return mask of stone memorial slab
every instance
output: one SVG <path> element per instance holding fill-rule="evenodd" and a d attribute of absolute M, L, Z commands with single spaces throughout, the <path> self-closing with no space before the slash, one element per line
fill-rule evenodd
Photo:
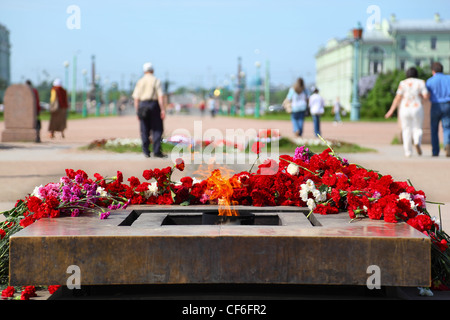
<path fill-rule="evenodd" d="M 32 90 L 28 85 L 22 84 L 13 84 L 6 89 L 4 96 L 4 121 L 5 129 L 2 133 L 1 137 L 3 142 L 34 142 L 36 139 L 36 116 L 37 111 L 35 107 L 35 97 Z"/>
<path fill-rule="evenodd" d="M 431 277 L 431 246 L 429 238 L 405 223 L 390 223 L 366 219 L 350 223 L 348 213 L 324 216 L 310 215 L 307 219 L 308 209 L 293 207 L 237 207 L 238 212 L 253 216 L 253 222 L 207 224 L 203 223 L 203 213 L 211 211 L 213 206 L 135 206 L 125 210 L 113 212 L 108 219 L 100 220 L 97 215 L 87 216 L 42 219 L 10 237 L 10 285 L 65 285 L 70 275 L 67 271 L 70 265 L 79 267 L 82 285 L 187 284 L 294 284 L 317 285 L 366 285 L 373 266 L 379 267 L 381 286 L 429 286 Z"/>

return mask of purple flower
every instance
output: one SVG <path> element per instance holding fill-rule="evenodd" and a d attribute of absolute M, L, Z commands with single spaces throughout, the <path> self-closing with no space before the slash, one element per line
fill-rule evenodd
<path fill-rule="evenodd" d="M 70 198 L 70 202 L 75 202 L 81 199 L 79 197 L 75 195 L 71 195 Z"/>
<path fill-rule="evenodd" d="M 79 184 L 83 183 L 84 179 L 82 175 L 78 174 L 75 176 L 75 181 Z"/>
<path fill-rule="evenodd" d="M 67 185 L 71 184 L 71 180 L 66 176 L 62 177 L 61 176 L 60 181 L 61 183 Z"/>
<path fill-rule="evenodd" d="M 299 159 L 300 160 L 306 163 L 309 163 L 310 157 L 310 153 L 309 148 L 305 147 L 306 146 L 296 147 L 295 153 L 293 159 L 294 161 Z"/>
<path fill-rule="evenodd" d="M 93 184 L 86 184 L 88 183 L 84 184 L 83 188 L 86 192 L 86 196 L 89 197 L 93 197 L 97 196 L 97 191 L 96 193 L 97 187 L 97 185 Z"/>
<path fill-rule="evenodd" d="M 120 203 L 116 203 L 118 204 L 112 204 L 108 206 L 108 209 L 113 210 L 119 209 L 121 207 Z"/>
<path fill-rule="evenodd" d="M 70 201 L 71 194 L 71 190 L 69 186 L 64 186 L 62 189 L 61 196 L 61 200 L 62 202 L 66 202 Z"/>
<path fill-rule="evenodd" d="M 71 191 L 74 197 L 75 196 L 80 197 L 82 194 L 80 187 L 76 185 L 74 185 L 71 189 Z"/>
<path fill-rule="evenodd" d="M 122 206 L 122 209 L 126 209 L 131 202 L 131 199 L 127 199 L 129 200 Z"/>
<path fill-rule="evenodd" d="M 107 219 L 109 217 L 110 213 L 109 211 L 105 212 L 101 212 L 100 217 L 100 219 Z"/>
<path fill-rule="evenodd" d="M 374 191 L 372 198 L 374 198 L 376 200 L 380 198 L 381 197 L 381 193 L 378 191 Z"/>
<path fill-rule="evenodd" d="M 74 217 L 75 217 L 79 216 L 80 212 L 80 211 L 79 209 L 75 209 L 71 212 L 71 216 Z"/>

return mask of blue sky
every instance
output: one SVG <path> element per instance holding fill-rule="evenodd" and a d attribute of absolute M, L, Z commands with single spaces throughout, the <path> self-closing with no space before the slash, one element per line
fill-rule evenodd
<path fill-rule="evenodd" d="M 265 64 L 269 60 L 271 83 L 290 85 L 295 78 L 301 76 L 309 83 L 313 83 L 315 78 L 315 52 L 331 38 L 343 38 L 359 21 L 364 26 L 373 13 L 366 10 L 372 5 L 378 6 L 382 20 L 394 13 L 398 19 L 432 19 L 437 11 L 443 19 L 450 19 L 450 2 L 446 0 L 388 0 L 311 0 L 162 0 L 158 1 L 130 0 L 126 1 L 62 0 L 0 0 L 0 22 L 10 30 L 12 82 L 19 82 L 29 77 L 34 82 L 57 77 L 64 79 L 64 61 L 70 61 L 69 73 L 72 78 L 73 55 L 77 55 L 77 87 L 82 88 L 82 70 L 86 69 L 90 74 L 92 54 L 96 56 L 96 70 L 103 80 L 114 81 L 128 89 L 130 81 L 141 76 L 142 63 L 149 61 L 155 65 L 155 74 L 163 80 L 168 79 L 174 84 L 172 88 L 183 85 L 208 87 L 230 83 L 232 74 L 237 74 L 237 58 L 242 57 L 243 68 L 250 80 L 254 79 L 257 71 L 255 61 L 261 62 L 261 74 L 265 75 Z M 72 5 L 79 9 L 79 15 L 67 9 Z M 71 25 L 79 28 L 68 29 L 67 21 Z"/>

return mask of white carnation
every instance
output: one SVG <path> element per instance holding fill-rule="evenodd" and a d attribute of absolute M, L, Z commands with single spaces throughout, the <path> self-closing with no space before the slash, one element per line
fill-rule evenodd
<path fill-rule="evenodd" d="M 410 203 L 410 208 L 413 210 L 417 210 L 417 206 L 415 202 L 413 200 L 411 194 L 410 194 L 406 192 L 403 192 L 399 194 L 399 200 L 405 199 L 409 201 Z"/>
<path fill-rule="evenodd" d="M 149 197 L 153 195 L 154 196 L 156 196 L 158 193 L 158 189 L 157 182 L 155 181 L 148 186 L 148 190 L 145 193 L 146 196 Z"/>
<path fill-rule="evenodd" d="M 411 195 L 410 194 L 406 192 L 403 192 L 399 194 L 399 200 L 404 199 L 410 200 L 411 199 Z"/>
<path fill-rule="evenodd" d="M 102 197 L 106 197 L 107 195 L 107 193 L 105 189 L 99 186 L 98 185 L 96 190 L 99 196 Z"/>
<path fill-rule="evenodd" d="M 298 175 L 299 171 L 299 166 L 293 163 L 290 163 L 287 168 L 287 172 L 292 175 L 294 176 Z"/>
<path fill-rule="evenodd" d="M 302 201 L 306 202 L 308 200 L 308 196 L 309 192 L 306 188 L 307 187 L 302 187 L 304 186 L 303 184 L 300 190 L 300 196 L 302 200 Z"/>
<path fill-rule="evenodd" d="M 317 202 L 322 202 L 326 200 L 326 192 L 320 192 L 319 190 L 315 189 L 313 192 L 313 196 L 314 196 Z"/>
<path fill-rule="evenodd" d="M 307 205 L 310 210 L 314 210 L 316 206 L 316 204 L 314 200 L 312 199 L 308 199 L 307 201 Z"/>
<path fill-rule="evenodd" d="M 305 185 L 308 190 L 308 191 L 312 191 L 315 190 L 315 185 L 314 181 L 313 181 L 310 179 L 307 180 Z"/>
<path fill-rule="evenodd" d="M 40 189 L 44 186 L 42 185 L 38 186 L 36 186 L 31 194 L 31 196 L 34 196 L 40 198 L 42 201 L 43 199 L 43 198 L 40 193 Z"/>

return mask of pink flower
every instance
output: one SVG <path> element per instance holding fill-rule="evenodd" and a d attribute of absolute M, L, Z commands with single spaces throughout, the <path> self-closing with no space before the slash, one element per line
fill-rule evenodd
<path fill-rule="evenodd" d="M 110 213 L 109 211 L 105 212 L 102 212 L 100 215 L 100 219 L 107 219 L 109 217 Z"/>

